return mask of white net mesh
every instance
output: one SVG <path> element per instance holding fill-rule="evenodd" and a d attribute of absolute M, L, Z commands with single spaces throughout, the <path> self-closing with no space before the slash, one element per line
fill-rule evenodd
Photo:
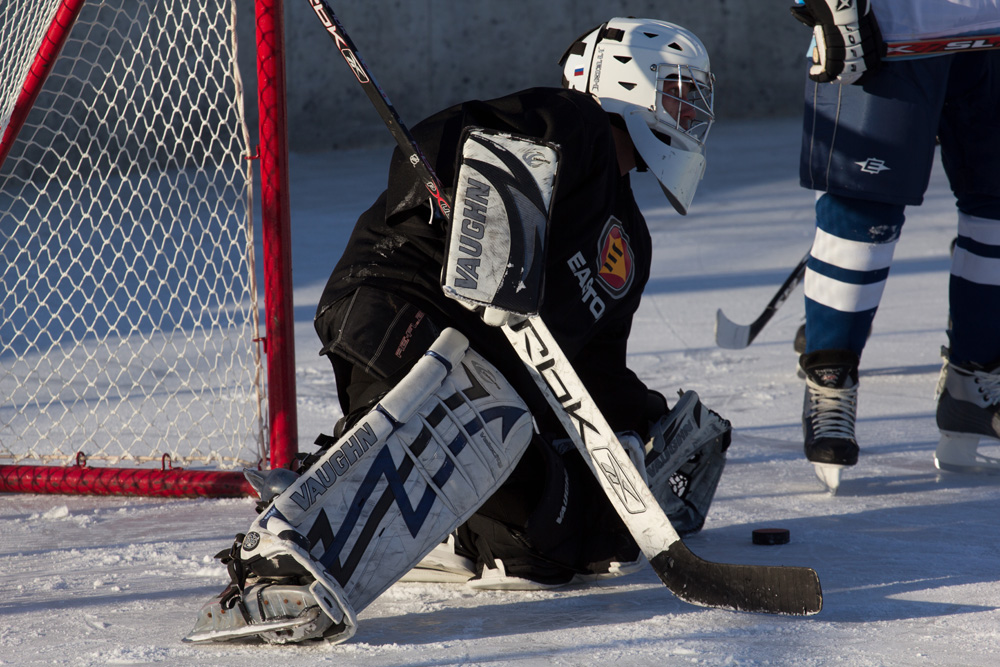
<path fill-rule="evenodd" d="M 159 461 L 164 454 L 186 466 L 227 468 L 266 460 L 253 253 L 250 161 L 235 54 L 234 0 L 110 0 L 87 3 L 0 173 L 0 462 L 70 462 L 78 452 L 109 463 Z M 14 103 L 59 1 L 0 2 L 0 138 L 6 129 Z"/>

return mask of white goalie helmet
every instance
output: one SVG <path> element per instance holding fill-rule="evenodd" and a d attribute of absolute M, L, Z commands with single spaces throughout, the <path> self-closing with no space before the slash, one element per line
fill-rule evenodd
<path fill-rule="evenodd" d="M 605 111 L 623 117 L 630 137 L 645 165 L 656 177 L 669 201 L 680 214 L 686 214 L 705 169 L 704 143 L 714 119 L 714 81 L 706 48 L 691 31 L 671 23 L 652 19 L 615 18 L 576 40 L 562 57 L 564 87 L 592 93 Z"/>

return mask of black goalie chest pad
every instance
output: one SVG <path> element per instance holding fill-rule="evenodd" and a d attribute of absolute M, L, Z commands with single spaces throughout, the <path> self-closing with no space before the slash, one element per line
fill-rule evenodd
<path fill-rule="evenodd" d="M 494 100 L 466 102 L 441 112 L 412 127 L 412 133 L 453 200 L 459 146 L 466 127 L 478 127 L 527 136 L 559 146 L 561 165 L 553 198 L 540 314 L 615 429 L 635 429 L 645 421 L 641 411 L 647 389 L 625 366 L 626 343 L 631 321 L 649 274 L 651 246 L 648 230 L 632 194 L 628 178 L 620 175 L 609 117 L 592 97 L 574 90 L 537 87 Z M 388 186 L 372 207 L 361 216 L 322 296 L 318 313 L 364 284 L 401 296 L 431 313 L 438 327 L 453 326 L 467 335 L 473 348 L 481 351 L 506 374 L 534 411 L 547 409 L 530 380 L 522 384 L 514 367 L 520 364 L 500 332 L 483 323 L 478 315 L 444 295 L 439 279 L 448 235 L 444 221 L 433 217 L 426 190 L 398 149 L 390 164 Z"/>

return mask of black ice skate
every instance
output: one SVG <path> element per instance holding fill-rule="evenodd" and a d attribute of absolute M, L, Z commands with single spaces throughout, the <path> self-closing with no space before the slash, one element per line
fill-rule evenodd
<path fill-rule="evenodd" d="M 981 438 L 1000 440 L 1000 363 L 988 369 L 975 364 L 957 366 L 947 361 L 942 371 L 936 418 L 941 437 L 935 455 L 935 466 L 941 470 L 963 473 L 1000 475 L 1000 459 L 977 453 Z"/>
<path fill-rule="evenodd" d="M 836 493 L 843 468 L 857 464 L 859 449 L 855 437 L 858 379 L 858 356 L 849 350 L 823 350 L 800 356 L 800 366 L 805 375 L 806 383 L 803 412 L 804 451 L 807 459 L 814 464 L 817 476 L 832 493 Z"/>

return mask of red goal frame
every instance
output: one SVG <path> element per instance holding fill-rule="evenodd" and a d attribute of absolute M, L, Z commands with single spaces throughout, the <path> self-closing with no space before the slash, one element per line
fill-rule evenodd
<path fill-rule="evenodd" d="M 259 162 L 264 258 L 264 284 L 266 335 L 262 340 L 267 369 L 269 467 L 290 467 L 297 452 L 297 426 L 294 360 L 294 319 L 292 295 L 288 183 L 288 160 L 284 44 L 283 0 L 255 0 L 259 126 L 259 148 L 250 158 Z M 163 496 L 167 497 L 234 496 L 256 495 L 241 472 L 174 469 L 165 454 L 160 469 L 88 467 L 84 454 L 78 453 L 74 465 L 0 465 L 0 492 Z M 4 162 L 67 39 L 86 0 L 63 0 L 40 46 L 19 95 L 8 126 L 0 142 L 0 166 Z"/>

